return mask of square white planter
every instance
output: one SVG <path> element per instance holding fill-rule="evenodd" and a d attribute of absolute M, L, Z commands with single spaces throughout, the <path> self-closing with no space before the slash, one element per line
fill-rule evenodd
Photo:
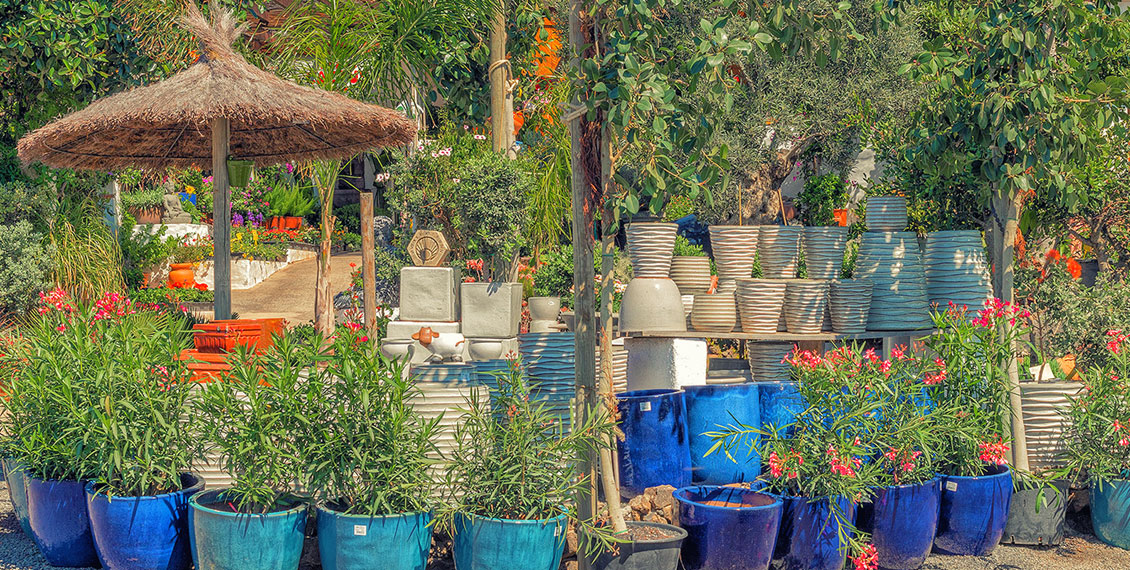
<path fill-rule="evenodd" d="M 517 336 L 521 317 L 523 287 L 521 283 L 461 283 L 461 310 L 463 334 L 467 337 L 508 338 Z"/>
<path fill-rule="evenodd" d="M 461 279 L 461 272 L 457 269 L 449 267 L 403 267 L 400 276 L 400 318 L 409 321 L 430 321 L 453 322 L 459 320 L 459 297 L 457 285 Z"/>

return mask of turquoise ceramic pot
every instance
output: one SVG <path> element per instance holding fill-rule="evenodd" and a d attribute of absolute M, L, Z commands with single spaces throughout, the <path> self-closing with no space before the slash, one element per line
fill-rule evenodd
<path fill-rule="evenodd" d="M 431 512 L 418 512 L 384 516 L 351 515 L 334 510 L 328 505 L 318 506 L 318 542 L 321 562 L 324 570 L 359 570 L 377 568 L 388 570 L 424 570 L 427 564 L 432 537 Z"/>
<path fill-rule="evenodd" d="M 539 520 L 515 520 L 490 518 L 458 513 L 454 521 L 454 555 L 456 570 L 558 570 L 563 553 L 566 537 L 567 517 L 563 514 L 551 519 Z"/>
<path fill-rule="evenodd" d="M 1130 550 L 1130 480 L 1113 480 L 1100 483 L 1092 483 L 1091 490 L 1091 518 L 1095 534 L 1105 543 L 1124 549 Z"/>
<path fill-rule="evenodd" d="M 218 570 L 294 570 L 298 568 L 302 551 L 307 515 L 305 504 L 298 504 L 286 510 L 264 514 L 246 514 L 230 512 L 224 508 L 223 495 L 228 489 L 194 494 L 190 499 L 189 526 L 193 561 L 197 569 Z"/>
<path fill-rule="evenodd" d="M 29 519 L 26 483 L 26 471 L 15 459 L 7 458 L 2 461 L 4 477 L 8 485 L 10 499 L 21 529 L 27 537 L 32 537 Z"/>

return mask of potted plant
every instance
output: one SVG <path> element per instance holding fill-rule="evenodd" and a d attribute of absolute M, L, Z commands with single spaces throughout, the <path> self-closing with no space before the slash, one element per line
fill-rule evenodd
<path fill-rule="evenodd" d="M 690 295 L 707 293 L 711 286 L 711 260 L 706 255 L 701 246 L 691 244 L 684 236 L 677 236 L 675 242 L 674 249 L 669 276 L 677 285 L 682 295 Z"/>
<path fill-rule="evenodd" d="M 210 238 L 195 236 L 184 239 L 172 252 L 168 284 L 169 288 L 177 288 L 192 287 L 195 283 L 194 268 L 196 264 L 211 256 L 214 248 Z"/>
<path fill-rule="evenodd" d="M 142 187 L 130 191 L 121 192 L 120 197 L 122 207 L 135 219 L 138 224 L 160 224 L 163 215 L 164 193 L 160 187 L 156 186 Z"/>
<path fill-rule="evenodd" d="M 768 570 L 772 558 L 783 511 L 783 500 L 779 497 L 755 490 L 728 486 L 693 486 L 675 490 L 677 524 L 687 532 L 682 553 L 683 566 L 688 570 L 723 568 L 743 568 L 751 570 Z"/>
<path fill-rule="evenodd" d="M 295 485 L 307 486 L 308 476 L 300 459 L 303 455 L 309 429 L 321 429 L 323 419 L 308 416 L 309 401 L 323 397 L 318 386 L 306 381 L 307 354 L 290 334 L 277 339 L 268 353 L 259 354 L 242 345 L 227 360 L 230 369 L 221 380 L 204 384 L 196 401 L 196 413 L 207 420 L 203 421 L 202 439 L 207 451 L 216 453 L 225 470 L 234 475 L 233 487 L 198 493 L 190 499 L 189 523 L 193 560 L 197 568 L 237 570 L 295 570 L 299 564 L 307 518 L 307 503 L 294 494 Z"/>
<path fill-rule="evenodd" d="M 794 202 L 798 209 L 800 218 L 804 225 L 803 249 L 809 279 L 833 279 L 839 276 L 848 240 L 848 230 L 846 222 L 846 208 L 849 198 L 846 185 L 841 177 L 835 174 L 826 174 L 806 179 L 803 190 Z"/>
<path fill-rule="evenodd" d="M 314 200 L 305 189 L 294 183 L 281 183 L 266 194 L 265 198 L 268 204 L 268 227 L 273 229 L 286 230 L 296 230 L 300 227 L 304 217 L 314 211 Z"/>

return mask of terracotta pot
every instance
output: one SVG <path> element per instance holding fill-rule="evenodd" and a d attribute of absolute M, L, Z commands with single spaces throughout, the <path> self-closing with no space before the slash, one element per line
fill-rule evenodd
<path fill-rule="evenodd" d="M 159 206 L 152 206 L 144 208 L 131 208 L 127 211 L 135 218 L 137 224 L 157 224 L 161 223 L 163 208 Z"/>
<path fill-rule="evenodd" d="M 268 229 L 284 229 L 284 218 L 277 216 L 273 216 L 268 219 L 267 224 Z"/>
<path fill-rule="evenodd" d="M 234 325 L 242 327 L 246 325 L 255 325 L 259 327 L 260 335 L 259 340 L 256 346 L 258 352 L 264 352 L 270 348 L 273 344 L 274 336 L 282 336 L 285 332 L 285 319 L 281 318 L 265 318 L 261 319 L 239 319 L 217 320 L 211 322 L 212 325 Z"/>
<path fill-rule="evenodd" d="M 170 265 L 171 270 L 168 276 L 168 286 L 171 288 L 185 288 L 193 286 L 195 283 L 193 265 L 192 263 L 175 263 Z"/>
<path fill-rule="evenodd" d="M 141 288 L 148 288 L 149 286 L 150 280 L 152 276 L 152 272 L 142 272 L 142 279 Z"/>
<path fill-rule="evenodd" d="M 193 325 L 194 344 L 197 351 L 208 353 L 233 352 L 237 346 L 245 346 L 257 350 L 262 337 L 263 324 L 256 322 L 225 322 Z"/>
<path fill-rule="evenodd" d="M 282 229 L 292 230 L 296 230 L 300 228 L 302 224 L 303 218 L 299 216 L 285 216 L 282 220 L 283 225 Z"/>

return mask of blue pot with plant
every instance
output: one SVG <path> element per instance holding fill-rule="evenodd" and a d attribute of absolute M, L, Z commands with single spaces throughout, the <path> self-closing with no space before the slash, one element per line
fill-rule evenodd
<path fill-rule="evenodd" d="M 620 427 L 624 434 L 624 440 L 617 446 L 620 475 L 620 493 L 629 498 L 642 493 L 649 487 L 669 485 L 679 488 L 691 483 L 691 465 L 687 424 L 687 417 L 683 390 L 658 390 L 625 391 L 616 396 Z"/>
<path fill-rule="evenodd" d="M 744 438 L 733 438 L 724 445 L 716 446 L 716 440 L 709 435 L 726 426 L 741 425 L 760 426 L 760 412 L 759 389 L 757 384 L 747 384 L 692 386 L 685 389 L 689 443 L 693 481 L 712 484 L 723 484 L 754 481 L 761 474 L 761 459 L 756 450 L 759 435 L 753 432 Z"/>
<path fill-rule="evenodd" d="M 72 567 L 96 566 L 98 562 L 86 508 L 84 483 L 79 481 L 55 480 L 43 480 L 28 476 L 27 483 L 29 521 L 34 541 L 45 558 L 51 566 Z"/>
<path fill-rule="evenodd" d="M 805 403 L 798 391 L 796 382 L 785 381 L 781 382 L 757 382 L 760 405 L 759 417 L 761 428 L 765 431 L 786 430 L 794 423 L 797 415 L 804 410 Z"/>
<path fill-rule="evenodd" d="M 5 458 L 2 463 L 5 481 L 7 482 L 10 498 L 13 508 L 21 529 L 28 537 L 32 537 L 29 519 L 26 483 L 27 473 L 22 465 L 12 458 Z"/>
<path fill-rule="evenodd" d="M 477 516 L 472 514 L 457 513 L 454 520 L 453 549 L 456 568 L 460 570 L 490 570 L 504 568 L 516 570 L 556 570 L 559 566 L 564 550 L 568 519 L 564 513 L 549 519 L 528 520 L 504 519 Z"/>
<path fill-rule="evenodd" d="M 804 497 L 792 497 L 791 501 L 788 544 L 784 557 L 784 569 L 789 570 L 840 570 L 845 564 L 849 550 L 846 538 L 852 533 L 855 520 L 856 508 L 852 501 L 845 497 L 823 497 L 810 500 Z"/>
<path fill-rule="evenodd" d="M 90 481 L 85 487 L 87 508 L 95 546 L 102 565 L 107 568 L 158 568 L 166 570 L 189 570 L 192 566 L 188 526 L 188 508 L 189 498 L 204 488 L 204 480 L 189 473 L 180 476 L 180 490 L 148 496 L 108 496 L 105 487 Z"/>
<path fill-rule="evenodd" d="M 251 509 L 238 507 L 228 489 L 193 494 L 190 499 L 189 521 L 192 558 L 195 567 L 222 570 L 293 570 L 298 567 L 302 550 L 307 517 L 307 504 L 293 499 L 281 499 L 262 513 L 240 512 Z"/>
<path fill-rule="evenodd" d="M 734 568 L 766 570 L 771 562 L 783 510 L 783 501 L 778 497 L 750 489 L 712 486 L 697 486 L 678 489 L 675 493 L 677 523 L 689 533 L 683 544 L 682 559 L 686 570 L 720 570 Z"/>
<path fill-rule="evenodd" d="M 339 505 L 323 505 L 318 508 L 317 524 L 320 559 L 324 570 L 341 570 L 379 567 L 390 570 L 425 570 L 432 540 L 432 515 L 429 511 L 379 516 L 344 513 Z"/>
<path fill-rule="evenodd" d="M 937 551 L 946 554 L 973 556 L 987 556 L 996 548 L 1003 536 L 1013 490 L 1011 471 L 1006 465 L 988 465 L 984 470 L 984 474 L 977 476 L 965 476 L 947 475 L 943 477 L 938 528 L 934 544 Z"/>
<path fill-rule="evenodd" d="M 941 498 L 941 476 L 936 476 L 930 480 L 918 483 L 877 488 L 868 509 L 868 530 L 872 535 L 872 542 L 876 548 L 879 567 L 892 570 L 913 570 L 922 566 L 931 551 L 937 527 Z"/>

